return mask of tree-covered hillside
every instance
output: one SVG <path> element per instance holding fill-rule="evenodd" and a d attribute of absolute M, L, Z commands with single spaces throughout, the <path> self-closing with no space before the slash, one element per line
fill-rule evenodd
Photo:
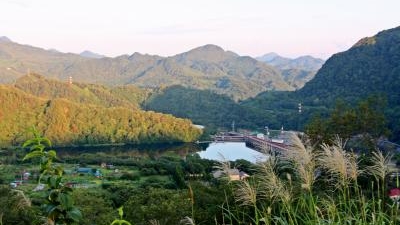
<path fill-rule="evenodd" d="M 187 88 L 180 86 L 173 86 L 160 91 L 160 92 L 148 99 L 144 107 L 151 110 L 172 114 L 178 117 L 189 118 L 195 123 L 207 126 L 208 128 L 212 127 L 216 128 L 221 127 L 229 128 L 234 120 L 237 127 L 255 128 L 257 123 L 257 117 L 256 113 L 241 106 L 230 98 L 224 95 L 215 94 L 211 91 L 203 90 L 198 90 Z"/>
<path fill-rule="evenodd" d="M 227 96 L 214 93 L 211 91 L 191 89 L 180 86 L 173 86 L 154 93 L 146 102 L 143 106 L 147 109 L 165 113 L 170 113 L 178 117 L 187 118 L 198 124 L 205 125 L 208 130 L 216 128 L 220 128 L 231 129 L 232 122 L 235 122 L 235 128 L 254 129 L 262 129 L 267 126 L 273 129 L 280 129 L 281 126 L 288 127 L 289 123 L 293 121 L 299 121 L 299 117 L 296 111 L 292 112 L 280 112 L 280 114 L 274 113 L 274 109 L 284 105 L 290 107 L 297 104 L 293 102 L 287 102 L 277 101 L 270 105 L 265 105 L 261 102 L 253 102 L 256 106 L 245 104 L 246 102 L 237 103 Z M 299 122 L 304 122 L 301 117 Z M 262 105 L 267 108 L 261 108 Z"/>
<path fill-rule="evenodd" d="M 383 31 L 372 37 L 362 39 L 346 52 L 336 54 L 329 59 L 319 71 L 313 80 L 312 80 L 303 88 L 296 93 L 309 104 L 321 104 L 328 105 L 338 98 L 342 98 L 350 102 L 353 102 L 360 98 L 364 98 L 372 93 L 381 93 L 387 95 L 390 104 L 400 105 L 400 100 L 399 96 L 400 80 L 400 27 Z"/>
<path fill-rule="evenodd" d="M 347 51 L 336 54 L 326 61 L 326 62 L 316 75 L 314 79 L 309 82 L 301 89 L 292 93 L 280 92 L 273 93 L 269 92 L 262 93 L 255 98 L 247 100 L 244 104 L 248 106 L 257 107 L 266 110 L 270 110 L 267 106 L 273 104 L 278 101 L 287 103 L 292 102 L 292 104 L 285 104 L 272 108 L 278 116 L 280 111 L 290 111 L 294 113 L 297 109 L 296 104 L 302 103 L 304 113 L 309 112 L 309 115 L 320 113 L 326 114 L 327 109 L 331 109 L 335 106 L 336 101 L 340 99 L 350 104 L 354 104 L 359 101 L 366 98 L 371 95 L 377 94 L 382 96 L 388 100 L 387 108 L 383 109 L 389 121 L 389 127 L 392 131 L 392 137 L 399 140 L 400 134 L 400 99 L 399 95 L 400 85 L 400 27 L 383 31 L 374 36 L 362 39 Z M 307 120 L 311 118 L 307 116 Z"/>
<path fill-rule="evenodd" d="M 23 91 L 38 97 L 51 99 L 54 98 L 64 98 L 74 102 L 86 104 L 93 104 L 108 107 L 124 107 L 134 109 L 139 109 L 142 102 L 147 98 L 150 93 L 150 91 L 138 88 L 132 85 L 119 86 L 113 87 L 108 87 L 101 85 L 72 82 L 71 84 L 68 82 L 60 82 L 59 80 L 51 79 L 34 73 L 30 73 L 17 79 L 13 86 Z"/>
<path fill-rule="evenodd" d="M 13 87 L 1 85 L 0 88 L 0 102 L 1 106 L 0 111 L 0 146 L 19 145 L 26 137 L 27 131 L 30 127 L 34 126 L 42 133 L 48 137 L 57 145 L 67 145 L 129 143 L 135 144 L 146 143 L 171 142 L 188 142 L 196 140 L 201 135 L 201 130 L 195 128 L 189 120 L 179 119 L 172 116 L 153 112 L 148 112 L 121 107 L 107 107 L 88 104 L 75 103 L 61 98 L 47 99 L 35 97 Z"/>

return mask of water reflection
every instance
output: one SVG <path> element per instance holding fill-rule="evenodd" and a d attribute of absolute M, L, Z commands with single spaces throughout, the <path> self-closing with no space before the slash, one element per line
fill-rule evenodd
<path fill-rule="evenodd" d="M 111 146 L 104 146 L 82 147 L 75 147 L 57 148 L 57 153 L 60 158 L 73 158 L 81 156 L 100 155 L 107 155 L 111 157 L 143 158 L 149 157 L 150 158 L 158 158 L 163 155 L 168 154 L 173 154 L 178 155 L 184 158 L 187 155 L 201 150 L 201 146 L 193 143 L 182 143 L 180 144 L 164 144 L 142 145 L 133 145 Z"/>
<path fill-rule="evenodd" d="M 216 160 L 227 160 L 234 161 L 238 159 L 244 159 L 253 163 L 266 160 L 268 156 L 252 149 L 246 147 L 245 143 L 235 142 L 225 142 L 223 143 L 197 144 L 192 143 L 172 144 L 137 145 L 109 146 L 83 147 L 79 147 L 57 148 L 58 155 L 60 159 L 74 162 L 78 162 L 84 160 L 90 163 L 97 163 L 101 161 L 107 161 L 124 162 L 124 160 L 140 160 L 144 158 L 149 158 L 156 159 L 165 155 L 178 155 L 184 159 L 189 154 L 193 154 L 198 153 L 201 158 Z"/>
<path fill-rule="evenodd" d="M 244 142 L 226 142 L 222 143 L 210 143 L 206 150 L 198 152 L 201 158 L 216 160 L 224 160 L 234 161 L 238 159 L 244 159 L 254 163 L 258 161 L 265 161 L 268 157 L 267 155 L 254 150 L 247 147 Z"/>

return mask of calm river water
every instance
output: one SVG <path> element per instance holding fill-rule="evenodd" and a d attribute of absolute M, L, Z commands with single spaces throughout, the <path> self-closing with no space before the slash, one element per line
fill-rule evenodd
<path fill-rule="evenodd" d="M 182 144 L 174 144 L 168 145 L 164 144 L 156 145 L 118 146 L 87 147 L 65 148 L 61 148 L 57 149 L 58 154 L 61 158 L 64 156 L 77 156 L 83 154 L 98 154 L 100 153 L 110 155 L 125 155 L 128 157 L 156 157 L 156 158 L 165 154 L 177 154 L 183 157 L 189 154 L 193 154 L 198 153 L 202 159 L 203 158 L 220 161 L 225 159 L 233 161 L 239 159 L 244 159 L 253 163 L 260 160 L 264 160 L 268 157 L 266 155 L 249 148 L 245 146 L 245 143 L 235 142 L 227 142 L 223 143 L 195 144 L 190 143 Z"/>
<path fill-rule="evenodd" d="M 254 163 L 258 161 L 264 161 L 267 159 L 267 155 L 246 147 L 245 143 L 239 142 L 225 142 L 223 143 L 210 143 L 208 147 L 203 151 L 198 152 L 201 158 L 216 160 L 225 160 L 234 161 L 238 159 L 244 159 Z"/>

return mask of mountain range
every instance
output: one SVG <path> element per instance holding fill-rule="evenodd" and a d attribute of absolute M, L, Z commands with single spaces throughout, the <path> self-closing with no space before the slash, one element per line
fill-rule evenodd
<path fill-rule="evenodd" d="M 297 65 L 299 70 L 309 71 L 317 68 L 321 61 L 302 56 L 293 63 L 288 59 L 270 53 L 262 59 L 275 65 L 276 68 L 252 58 L 238 55 L 214 45 L 206 45 L 181 54 L 169 57 L 146 55 L 138 53 L 112 58 L 92 59 L 73 54 L 53 53 L 33 47 L 20 45 L 6 40 L 0 43 L 0 75 L 14 82 L 14 87 L 45 98 L 66 98 L 84 104 L 98 104 L 113 108 L 119 106 L 133 110 L 141 107 L 147 110 L 153 110 L 191 119 L 195 122 L 210 125 L 228 127 L 232 120 L 246 127 L 263 127 L 267 125 L 279 129 L 283 124 L 285 128 L 299 129 L 316 114 L 327 115 L 340 98 L 351 106 L 373 94 L 382 96 L 387 99 L 387 107 L 382 108 L 388 119 L 393 139 L 400 140 L 400 27 L 379 32 L 376 36 L 363 38 L 347 51 L 335 54 L 326 61 L 311 80 L 298 90 L 283 80 L 280 70 L 291 69 L 290 65 Z M 74 74 L 72 86 L 78 93 L 70 93 L 64 88 L 51 89 L 47 87 L 57 87 L 49 77 L 60 79 L 57 71 L 63 71 L 61 79 L 64 86 L 70 75 Z M 36 76 L 20 78 L 22 73 L 12 73 L 18 68 L 26 68 L 27 64 L 45 72 L 46 77 Z M 117 86 L 108 87 L 97 84 L 80 84 L 77 77 L 89 80 L 94 79 L 99 83 L 107 81 Z M 133 84 L 145 87 L 153 87 L 152 91 L 132 88 L 124 89 L 116 84 Z M 302 113 L 298 113 L 298 103 L 302 103 Z M 42 80 L 40 85 L 31 83 Z M 40 64 L 41 60 L 48 63 Z M 283 86 L 277 88 L 278 83 Z"/>
<path fill-rule="evenodd" d="M 258 60 L 266 63 L 272 66 L 280 71 L 285 81 L 291 85 L 298 89 L 304 86 L 304 84 L 311 80 L 320 68 L 321 68 L 325 61 L 323 59 L 315 58 L 311 56 L 302 56 L 294 59 L 283 57 L 276 53 L 272 52 L 256 58 Z"/>
<path fill-rule="evenodd" d="M 306 79 L 300 76 L 290 77 L 290 75 L 282 75 L 278 69 L 247 56 L 240 56 L 230 51 L 226 51 L 215 45 L 205 45 L 171 57 L 163 57 L 137 53 L 119 56 L 114 58 L 106 57 L 87 51 L 80 54 L 63 53 L 15 43 L 8 39 L 3 37 L 4 41 L 0 41 L 0 82 L 7 83 L 13 82 L 19 77 L 25 74 L 29 71 L 37 73 L 50 78 L 55 78 L 65 81 L 72 77 L 73 81 L 111 85 L 119 85 L 132 84 L 142 87 L 155 87 L 177 85 L 204 90 L 211 90 L 219 94 L 224 94 L 236 100 L 241 100 L 255 96 L 259 93 L 268 90 L 293 90 L 302 84 Z"/>
<path fill-rule="evenodd" d="M 204 92 L 175 87 L 166 89 L 159 93 L 152 96 L 152 100 L 148 100 L 147 108 L 153 110 L 172 114 L 191 119 L 198 123 L 211 124 L 228 128 L 233 120 L 240 127 L 254 128 L 268 126 L 273 129 L 278 129 L 282 126 L 286 129 L 302 129 L 315 115 L 319 115 L 323 118 L 329 114 L 338 101 L 343 101 L 351 107 L 372 95 L 378 95 L 387 100 L 387 106 L 375 110 L 385 113 L 389 128 L 392 132 L 392 140 L 400 140 L 400 53 L 400 26 L 389 30 L 385 30 L 372 37 L 363 38 L 346 51 L 335 54 L 326 61 L 312 80 L 306 83 L 304 87 L 295 91 L 267 91 L 237 103 L 232 102 L 220 97 Z M 266 56 L 263 60 L 272 61 L 276 54 Z M 299 103 L 302 103 L 302 110 L 299 114 Z M 216 111 L 212 109 L 216 107 L 222 110 Z M 223 110 L 229 108 L 229 113 Z M 192 102 L 188 99 L 197 99 Z"/>

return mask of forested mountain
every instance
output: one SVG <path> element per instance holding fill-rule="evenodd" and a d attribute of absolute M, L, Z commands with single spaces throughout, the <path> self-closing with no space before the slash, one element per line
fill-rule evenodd
<path fill-rule="evenodd" d="M 4 146 L 17 145 L 27 139 L 28 129 L 33 126 L 50 139 L 57 145 L 107 144 L 114 143 L 131 143 L 135 144 L 146 143 L 173 142 L 187 142 L 196 140 L 201 133 L 201 130 L 195 128 L 189 120 L 179 119 L 172 116 L 153 112 L 148 112 L 121 107 L 105 107 L 96 105 L 75 103 L 65 99 L 61 98 L 48 99 L 36 97 L 10 86 L 0 85 L 0 102 L 1 106 L 0 111 L 0 146 Z"/>
<path fill-rule="evenodd" d="M 71 82 L 73 83 L 65 82 L 61 82 L 57 80 L 44 77 L 34 73 L 30 73 L 17 79 L 13 86 L 27 93 L 29 93 L 38 97 L 50 99 L 57 98 L 64 98 L 74 102 L 86 104 L 93 104 L 106 107 L 122 107 L 134 109 L 139 109 L 142 102 L 150 95 L 150 91 L 138 88 L 136 86 L 130 85 L 107 87 L 102 85 Z"/>
<path fill-rule="evenodd" d="M 207 45 L 199 47 L 184 53 L 169 57 L 164 57 L 135 53 L 129 56 L 125 55 L 113 58 L 106 57 L 102 58 L 83 57 L 79 55 L 46 50 L 26 45 L 22 45 L 9 41 L 0 41 L 0 82 L 10 83 L 30 71 L 52 78 L 67 81 L 71 76 L 74 81 L 112 85 L 133 84 L 143 87 L 154 87 L 180 85 L 197 89 L 205 89 L 212 90 L 218 93 L 225 94 L 236 100 L 248 98 L 266 90 L 293 90 L 294 88 L 284 81 L 280 73 L 272 67 L 249 57 L 243 57 L 214 45 Z"/>
<path fill-rule="evenodd" d="M 169 113 L 182 118 L 190 118 L 194 123 L 204 125 L 208 128 L 230 128 L 233 121 L 235 121 L 236 126 L 242 128 L 257 128 L 259 120 L 257 113 L 242 106 L 228 97 L 227 96 L 214 93 L 208 90 L 199 90 L 187 88 L 180 86 L 171 86 L 155 94 L 147 100 L 144 106 L 147 109 L 165 113 Z M 268 118 L 272 121 L 275 119 Z"/>
<path fill-rule="evenodd" d="M 73 102 L 85 104 L 95 105 L 103 107 L 123 107 L 135 110 L 142 108 L 148 110 L 171 114 L 180 118 L 187 118 L 191 120 L 195 123 L 205 125 L 208 130 L 221 127 L 230 128 L 234 120 L 237 128 L 257 128 L 262 127 L 266 124 L 277 129 L 286 123 L 279 118 L 273 117 L 269 114 L 243 106 L 224 95 L 217 94 L 209 90 L 201 90 L 183 87 L 184 86 L 174 86 L 150 90 L 138 88 L 132 85 L 110 87 L 94 84 L 60 82 L 54 79 L 46 78 L 37 74 L 31 73 L 17 79 L 13 86 L 25 92 L 41 98 L 48 99 L 62 98 Z M 279 107 L 275 104 L 283 104 L 277 101 L 272 107 Z"/>
<path fill-rule="evenodd" d="M 310 56 L 302 56 L 294 59 L 283 57 L 275 53 L 269 53 L 262 56 L 255 58 L 258 60 L 266 63 L 276 68 L 280 71 L 286 82 L 298 89 L 304 86 L 304 84 L 311 80 L 319 69 L 321 68 L 324 63 L 324 60 Z"/>
<path fill-rule="evenodd" d="M 318 72 L 313 80 L 308 83 L 300 90 L 295 93 L 308 102 L 306 103 L 313 104 L 321 103 L 327 105 L 339 98 L 345 99 L 350 102 L 354 102 L 357 99 L 364 98 L 373 93 L 381 93 L 386 95 L 391 104 L 400 105 L 399 91 L 400 85 L 400 27 L 383 31 L 372 37 L 363 38 L 347 51 L 333 55 Z"/>
<path fill-rule="evenodd" d="M 206 45 L 178 55 L 160 60 L 158 65 L 151 68 L 142 76 L 136 79 L 135 82 L 142 86 L 151 87 L 156 87 L 162 85 L 181 85 L 192 88 L 212 90 L 220 94 L 224 94 L 236 100 L 240 99 L 244 99 L 250 96 L 254 96 L 263 90 L 293 90 L 281 77 L 279 73 L 273 68 L 250 57 L 241 57 L 231 52 L 227 52 L 215 45 Z"/>
<path fill-rule="evenodd" d="M 17 44 L 7 41 L 0 43 L 0 55 L 2 67 L 6 56 L 16 59 L 5 50 L 4 46 L 31 49 L 37 57 L 31 57 L 18 51 L 18 57 L 33 60 L 31 64 L 35 65 L 40 58 L 53 59 L 50 54 L 57 55 L 54 59 L 58 64 L 67 59 L 72 59 L 70 66 L 62 76 L 66 76 L 64 85 L 56 84 L 54 80 L 39 81 L 44 78 L 34 75 L 15 80 L 14 86 L 35 95 L 47 98 L 63 98 L 86 104 L 93 104 L 105 107 L 121 106 L 133 109 L 138 108 L 140 104 L 147 109 L 164 112 L 191 119 L 197 123 L 217 127 L 229 127 L 233 120 L 242 127 L 260 127 L 270 125 L 280 129 L 281 125 L 289 129 L 296 129 L 303 126 L 315 114 L 326 115 L 335 105 L 340 98 L 351 105 L 373 94 L 380 94 L 388 99 L 388 108 L 384 110 L 390 121 L 390 127 L 393 131 L 393 136 L 400 137 L 399 130 L 400 98 L 398 97 L 400 69 L 400 27 L 380 32 L 375 37 L 364 38 L 347 51 L 333 55 L 318 72 L 315 77 L 301 89 L 293 92 L 267 91 L 248 99 L 237 102 L 232 101 L 232 97 L 236 100 L 258 93 L 262 88 L 269 89 L 283 80 L 268 81 L 271 74 L 280 75 L 277 71 L 249 57 L 242 57 L 213 45 L 208 45 L 171 57 L 164 58 L 136 53 L 130 56 L 123 56 L 115 58 L 89 59 L 70 54 L 56 53 Z M 117 74 L 109 83 L 133 83 L 145 86 L 159 87 L 154 92 L 144 91 L 131 87 L 117 87 L 109 88 L 99 85 L 78 84 L 74 76 L 72 85 L 66 85 L 70 73 L 77 73 L 82 70 L 82 79 L 97 79 L 105 81 L 108 74 Z M 304 56 L 296 65 L 306 69 L 313 68 L 306 62 L 314 60 Z M 10 73 L 15 70 L 13 66 L 0 71 Z M 302 113 L 298 113 L 298 103 L 302 103 Z M 272 61 L 277 55 L 269 55 L 266 59 Z M 48 64 L 40 67 L 47 72 Z M 183 86 L 166 86 L 185 83 Z M 52 67 L 55 71 L 64 67 Z M 14 73 L 14 78 L 21 75 Z M 282 69 L 288 68 L 282 65 Z M 110 72 L 114 68 L 114 73 Z M 221 93 L 226 95 L 216 95 Z"/>
<path fill-rule="evenodd" d="M 372 37 L 363 38 L 347 51 L 336 54 L 329 58 L 311 81 L 306 84 L 303 88 L 297 91 L 289 93 L 274 93 L 266 92 L 261 94 L 255 98 L 247 100 L 244 104 L 249 107 L 260 107 L 266 110 L 271 110 L 268 106 L 272 104 L 276 101 L 282 101 L 292 103 L 274 109 L 277 115 L 281 111 L 292 111 L 294 114 L 297 110 L 297 103 L 303 103 L 303 113 L 307 113 L 311 114 L 321 112 L 326 112 L 327 109 L 334 107 L 337 100 L 341 99 L 348 104 L 352 104 L 373 94 L 378 94 L 384 96 L 388 101 L 388 107 L 384 110 L 389 120 L 389 126 L 393 132 L 392 137 L 398 139 L 400 136 L 400 102 L 399 92 L 400 88 L 400 27 L 395 28 L 383 31 Z"/>

